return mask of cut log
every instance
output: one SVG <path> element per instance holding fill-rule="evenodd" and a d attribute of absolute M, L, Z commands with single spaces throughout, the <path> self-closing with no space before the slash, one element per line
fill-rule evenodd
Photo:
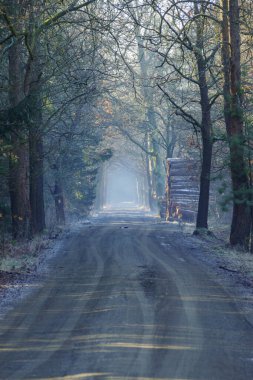
<path fill-rule="evenodd" d="M 199 166 L 196 161 L 183 159 L 171 159 L 167 161 L 167 177 L 166 198 L 167 202 L 166 207 L 166 217 L 168 218 L 181 219 L 188 222 L 193 222 L 195 221 L 198 202 L 199 194 L 199 190 L 198 186 L 199 182 Z"/>

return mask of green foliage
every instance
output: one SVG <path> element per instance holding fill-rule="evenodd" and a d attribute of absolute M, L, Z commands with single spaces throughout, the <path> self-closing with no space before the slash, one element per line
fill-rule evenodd
<path fill-rule="evenodd" d="M 228 187 L 228 184 L 226 182 L 222 182 L 221 186 L 218 188 L 218 191 L 220 195 L 224 194 Z"/>
<path fill-rule="evenodd" d="M 108 149 L 103 149 L 99 154 L 100 160 L 104 162 L 105 161 L 109 160 L 111 157 L 112 159 L 113 153 L 111 148 L 106 148 Z"/>

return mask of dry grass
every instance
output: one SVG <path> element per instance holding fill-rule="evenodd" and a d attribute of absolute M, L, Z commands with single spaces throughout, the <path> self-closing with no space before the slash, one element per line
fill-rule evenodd
<path fill-rule="evenodd" d="M 23 273 L 27 273 L 36 270 L 40 254 L 44 250 L 50 248 L 51 242 L 58 237 L 58 235 L 64 230 L 59 227 L 55 227 L 44 234 L 35 237 L 31 240 L 21 241 L 13 241 L 10 236 L 5 236 L 4 239 L 1 239 L 0 246 L 0 271 L 7 272 Z"/>
<path fill-rule="evenodd" d="M 48 237 L 43 236 L 39 236 L 30 241 L 21 242 L 5 241 L 4 246 L 2 244 L 0 255 L 0 270 L 7 272 L 16 272 L 23 273 L 32 270 L 36 269 L 37 264 L 38 256 L 42 249 L 48 248 L 49 242 Z"/>
<path fill-rule="evenodd" d="M 215 253 L 219 260 L 225 263 L 225 269 L 223 270 L 233 271 L 243 275 L 243 277 L 247 278 L 249 282 L 249 286 L 251 284 L 253 287 L 253 254 L 246 252 L 238 251 L 237 249 L 218 247 L 215 249 Z"/>
<path fill-rule="evenodd" d="M 219 260 L 225 263 L 227 268 L 233 271 L 240 273 L 245 277 L 249 279 L 253 286 L 253 254 L 248 252 L 243 251 L 235 248 L 229 247 L 228 243 L 229 241 L 230 225 L 223 225 L 221 226 L 213 226 L 210 230 L 214 233 L 215 237 L 221 241 L 220 245 L 218 244 L 215 248 L 215 253 Z"/>

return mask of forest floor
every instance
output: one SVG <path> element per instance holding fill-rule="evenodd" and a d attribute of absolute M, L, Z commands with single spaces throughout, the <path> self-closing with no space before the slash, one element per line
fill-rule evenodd
<path fill-rule="evenodd" d="M 21 300 L 31 293 L 38 285 L 42 272 L 46 270 L 47 266 L 47 260 L 53 257 L 60 252 L 61 245 L 71 229 L 71 225 L 64 227 L 56 227 L 45 233 L 29 241 L 19 242 L 18 241 L 14 242 L 6 235 L 4 242 L 2 238 L 0 253 L 0 318 L 2 317 L 10 310 Z"/>

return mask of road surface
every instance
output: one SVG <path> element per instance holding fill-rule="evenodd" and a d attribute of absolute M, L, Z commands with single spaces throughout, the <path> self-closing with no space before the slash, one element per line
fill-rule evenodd
<path fill-rule="evenodd" d="M 7 315 L 0 325 L 0 379 L 7 380 L 73 380 L 91 379 L 120 380 L 124 379 L 137 380 L 163 379 L 172 380 L 253 380 L 253 328 L 237 309 L 233 300 L 220 285 L 216 283 L 182 246 L 182 235 L 172 226 L 159 224 L 151 217 L 129 218 L 123 224 L 119 218 L 104 218 L 91 225 L 85 225 L 69 236 L 61 253 L 50 261 L 50 272 L 44 277 L 44 284 Z"/>

